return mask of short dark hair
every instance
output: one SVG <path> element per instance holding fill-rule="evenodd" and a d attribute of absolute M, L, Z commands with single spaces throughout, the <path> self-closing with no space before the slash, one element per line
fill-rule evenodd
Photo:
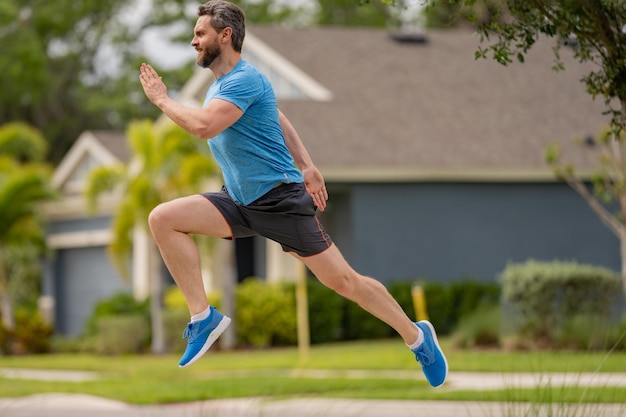
<path fill-rule="evenodd" d="M 241 52 L 242 47 L 245 35 L 245 15 L 242 9 L 236 5 L 227 1 L 221 0 L 211 0 L 199 6 L 198 12 L 198 16 L 206 15 L 211 16 L 211 25 L 215 30 L 220 31 L 227 27 L 232 28 L 232 46 L 235 51 Z"/>

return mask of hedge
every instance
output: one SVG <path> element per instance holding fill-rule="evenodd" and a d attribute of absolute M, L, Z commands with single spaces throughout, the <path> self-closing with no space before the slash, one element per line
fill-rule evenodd
<path fill-rule="evenodd" d="M 517 332 L 521 335 L 551 346 L 558 342 L 560 335 L 568 326 L 572 326 L 572 320 L 578 320 L 578 325 L 585 321 L 588 325 L 592 323 L 610 323 L 612 316 L 612 309 L 620 295 L 620 278 L 616 273 L 606 268 L 566 261 L 541 262 L 533 260 L 522 263 L 510 263 L 499 277 L 502 287 L 503 301 L 511 306 Z"/>

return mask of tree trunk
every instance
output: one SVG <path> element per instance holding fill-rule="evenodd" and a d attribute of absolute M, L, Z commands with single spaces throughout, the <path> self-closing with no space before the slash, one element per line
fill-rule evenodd
<path fill-rule="evenodd" d="M 307 277 L 306 267 L 303 262 L 300 262 L 299 268 L 299 272 L 296 283 L 296 303 L 297 325 L 297 339 L 299 359 L 302 363 L 306 363 L 310 357 L 310 326 L 308 310 Z"/>
<path fill-rule="evenodd" d="M 1 248 L 0 249 L 0 312 L 2 319 L 2 323 L 7 330 L 14 330 L 15 326 L 15 320 L 14 316 L 11 297 L 9 292 L 8 275 L 4 254 Z"/>
<path fill-rule="evenodd" d="M 163 271 L 158 250 L 155 243 L 151 241 L 149 258 L 150 282 L 150 304 L 151 326 L 152 335 L 151 346 L 151 352 L 154 354 L 161 354 L 165 353 L 165 343 L 162 312 L 163 310 Z"/>
<path fill-rule="evenodd" d="M 221 309 L 223 313 L 232 319 L 231 324 L 220 338 L 220 348 L 227 350 L 233 349 L 236 345 L 236 299 L 235 295 L 237 283 L 236 277 L 235 252 L 235 244 L 231 241 L 219 240 L 212 256 L 220 260 L 216 264 L 215 273 L 219 280 L 222 291 Z"/>
<path fill-rule="evenodd" d="M 2 292 L 0 295 L 0 299 L 2 322 L 3 326 L 8 330 L 15 330 L 15 322 L 14 318 L 11 298 L 8 290 L 2 290 Z"/>
<path fill-rule="evenodd" d="M 623 230 L 620 237 L 621 257 L 621 277 L 622 281 L 623 299 L 626 304 L 626 230 Z"/>

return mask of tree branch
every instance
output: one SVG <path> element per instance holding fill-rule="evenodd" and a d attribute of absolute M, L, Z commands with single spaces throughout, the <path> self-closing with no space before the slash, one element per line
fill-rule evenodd
<path fill-rule="evenodd" d="M 583 182 L 578 178 L 570 174 L 564 174 L 563 178 L 568 185 L 569 185 L 579 193 L 602 222 L 607 227 L 619 238 L 621 238 L 623 231 L 623 225 L 602 205 L 598 199 L 593 196 Z"/>

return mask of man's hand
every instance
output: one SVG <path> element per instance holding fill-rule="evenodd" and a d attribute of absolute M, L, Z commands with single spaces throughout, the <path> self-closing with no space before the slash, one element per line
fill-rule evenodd
<path fill-rule="evenodd" d="M 152 103 L 158 106 L 160 101 L 168 97 L 167 94 L 167 88 L 162 79 L 154 69 L 148 64 L 143 63 L 140 68 L 140 81 L 147 97 Z"/>
<path fill-rule="evenodd" d="M 326 201 L 328 200 L 328 196 L 323 177 L 319 170 L 314 165 L 302 170 L 305 185 L 307 193 L 311 196 L 315 204 L 320 211 L 324 211 L 326 207 Z"/>

